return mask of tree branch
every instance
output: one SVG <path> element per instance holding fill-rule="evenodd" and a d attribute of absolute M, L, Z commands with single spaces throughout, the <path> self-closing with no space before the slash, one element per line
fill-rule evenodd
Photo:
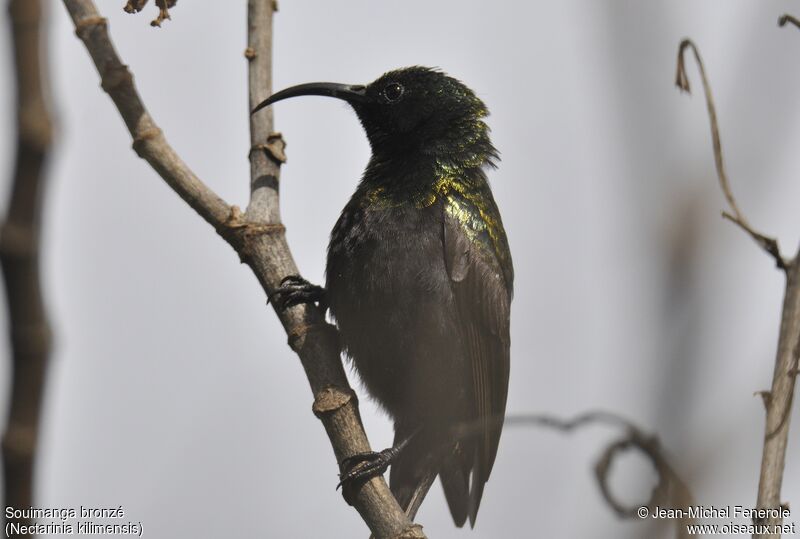
<path fill-rule="evenodd" d="M 17 151 L 11 196 L 5 221 L 0 232 L 0 259 L 8 303 L 10 340 L 13 354 L 13 377 L 9 415 L 2 442 L 5 506 L 28 507 L 32 505 L 33 468 L 38 438 L 40 411 L 46 368 L 50 350 L 51 335 L 41 291 L 39 261 L 42 210 L 41 205 L 46 162 L 52 136 L 52 127 L 47 105 L 46 55 L 47 47 L 42 44 L 42 6 L 38 0 L 11 0 L 8 5 L 13 41 L 17 104 Z M 22 524 L 31 524 L 27 519 Z"/>
<path fill-rule="evenodd" d="M 212 191 L 192 172 L 171 147 L 145 108 L 136 90 L 130 71 L 120 60 L 109 38 L 106 20 L 100 16 L 91 0 L 63 0 L 79 35 L 100 73 L 103 88 L 114 101 L 134 140 L 133 147 L 185 201 L 213 226 L 251 268 L 269 297 L 277 288 L 284 277 L 299 273 L 286 242 L 278 208 L 279 160 L 284 146 L 277 135 L 271 135 L 272 122 L 268 112 L 251 119 L 251 200 L 246 213 L 226 203 Z M 286 310 L 275 310 L 289 337 L 289 344 L 299 356 L 315 398 L 313 410 L 325 427 L 337 460 L 371 449 L 358 412 L 356 397 L 349 385 L 341 361 L 337 334 L 334 327 L 327 323 L 321 310 L 312 305 L 300 305 Z M 382 477 L 378 477 L 354 488 L 349 500 L 359 512 L 376 538 L 424 538 L 421 527 L 410 522 L 395 500 Z M 250 105 L 269 94 L 273 0 L 249 0 L 248 45 L 246 56 L 250 61 Z"/>
<path fill-rule="evenodd" d="M 733 214 L 723 211 L 722 215 L 740 227 L 769 254 L 774 258 L 777 266 L 781 269 L 786 270 L 786 262 L 782 256 L 776 239 L 766 236 L 752 228 L 748 221 L 739 208 L 730 186 L 724 164 L 716 111 L 712 94 L 706 75 L 704 65 L 698 50 L 693 42 L 688 39 L 684 39 L 679 46 L 677 66 L 676 85 L 681 90 L 687 93 L 691 93 L 688 77 L 686 72 L 684 56 L 686 48 L 691 48 L 697 63 L 701 78 L 705 96 L 710 124 L 716 169 L 720 186 Z"/>
<path fill-rule="evenodd" d="M 779 337 L 771 390 L 760 392 L 766 409 L 766 418 L 757 502 L 757 508 L 777 509 L 783 506 L 780 495 L 784 471 L 792 404 L 800 354 L 800 252 L 790 261 L 782 257 L 776 240 L 753 230 L 736 205 L 724 172 L 718 129 L 710 89 L 706 78 L 702 61 L 696 47 L 690 40 L 686 39 L 680 45 L 678 56 L 678 74 L 676 83 L 684 92 L 689 90 L 683 62 L 683 52 L 688 46 L 693 49 L 702 76 L 710 117 L 715 157 L 720 183 L 734 215 L 723 213 L 723 215 L 741 227 L 775 259 L 778 267 L 784 270 L 787 278 L 785 288 Z M 771 517 L 755 523 L 767 525 L 769 530 L 775 530 L 777 525 L 782 524 L 782 518 Z M 753 535 L 755 537 L 777 539 L 781 536 L 780 532 Z M 781 26 L 787 22 L 795 23 L 796 19 L 786 16 L 779 22 Z"/>
<path fill-rule="evenodd" d="M 798 368 L 798 354 L 800 343 L 800 265 L 796 256 L 788 265 L 778 345 L 772 383 L 770 392 L 761 392 L 766 409 L 766 422 L 757 503 L 758 508 L 779 508 L 784 505 L 781 500 L 781 492 L 793 399 Z M 771 518 L 759 523 L 773 526 L 782 522 L 781 518 Z M 756 536 L 773 539 L 781 538 L 780 532 Z"/>

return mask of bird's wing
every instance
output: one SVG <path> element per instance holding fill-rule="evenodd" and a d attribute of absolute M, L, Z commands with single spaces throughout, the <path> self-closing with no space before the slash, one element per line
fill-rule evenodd
<path fill-rule="evenodd" d="M 512 292 L 513 272 L 507 241 L 497 208 L 488 186 L 484 183 L 473 190 L 448 193 L 444 200 L 443 238 L 445 259 L 453 290 L 460 323 L 464 347 L 471 370 L 473 408 L 470 415 L 471 429 L 477 426 L 478 434 L 466 439 L 461 450 L 465 459 L 466 473 L 472 472 L 472 482 L 467 503 L 467 512 L 473 525 L 485 484 L 493 466 L 501 433 L 508 388 L 510 340 L 509 334 L 510 304 Z M 453 516 L 464 513 L 464 499 L 459 504 L 458 496 L 447 495 Z"/>

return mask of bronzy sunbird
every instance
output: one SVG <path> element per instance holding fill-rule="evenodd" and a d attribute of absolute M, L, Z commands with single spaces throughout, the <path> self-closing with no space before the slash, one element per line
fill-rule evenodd
<path fill-rule="evenodd" d="M 499 158 L 484 120 L 489 110 L 469 87 L 437 70 L 411 66 L 386 73 L 367 86 L 326 83 L 303 84 L 280 91 L 258 105 L 253 112 L 278 101 L 295 96 L 320 95 L 343 99 L 353 107 L 365 130 L 373 152 L 362 179 L 331 232 L 324 290 L 295 275 L 285 280 L 279 292 L 284 307 L 304 301 L 325 301 L 337 325 L 346 354 L 351 358 L 368 391 L 395 421 L 395 448 L 368 455 L 357 455 L 343 467 L 343 481 L 362 478 L 365 468 L 381 474 L 391 461 L 390 488 L 412 520 L 435 478 L 439 475 L 454 522 L 461 527 L 468 517 L 473 527 L 485 485 L 495 461 L 506 403 L 509 374 L 509 325 L 513 275 L 511 256 L 503 225 L 485 173 Z"/>

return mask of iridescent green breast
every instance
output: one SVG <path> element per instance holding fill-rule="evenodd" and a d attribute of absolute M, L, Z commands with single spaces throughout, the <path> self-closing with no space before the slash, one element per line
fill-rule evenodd
<path fill-rule="evenodd" d="M 433 188 L 434 200 L 442 200 L 444 213 L 458 222 L 470 242 L 481 247 L 491 265 L 499 265 L 499 270 L 504 274 L 507 286 L 511 290 L 513 279 L 513 272 L 509 248 L 501 217 L 485 177 L 481 174 L 478 178 L 467 180 L 444 176 Z"/>
<path fill-rule="evenodd" d="M 441 204 L 446 215 L 457 221 L 469 241 L 481 248 L 488 262 L 504 275 L 509 291 L 512 286 L 513 272 L 509 248 L 501 217 L 484 174 L 480 169 L 440 170 L 436 182 L 410 189 L 394 189 L 390 186 L 383 185 L 366 189 L 360 198 L 363 205 L 388 208 L 411 204 L 420 209 L 427 208 L 437 203 Z M 449 172 L 458 172 L 457 176 Z"/>

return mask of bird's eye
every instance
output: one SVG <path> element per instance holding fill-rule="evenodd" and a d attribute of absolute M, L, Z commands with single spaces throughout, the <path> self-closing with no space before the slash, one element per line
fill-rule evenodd
<path fill-rule="evenodd" d="M 383 90 L 382 93 L 385 98 L 388 102 L 393 103 L 399 101 L 404 92 L 404 88 L 400 83 L 393 82 L 386 85 Z"/>

